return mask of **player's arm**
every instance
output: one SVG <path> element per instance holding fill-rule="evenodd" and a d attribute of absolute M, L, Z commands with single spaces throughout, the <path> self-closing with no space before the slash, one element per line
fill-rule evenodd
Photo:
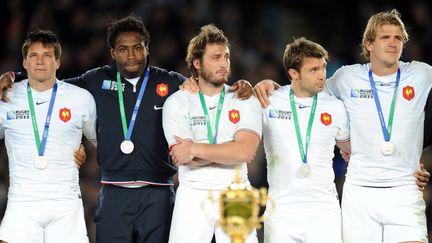
<path fill-rule="evenodd" d="M 78 168 L 78 169 L 85 163 L 87 155 L 85 151 L 84 145 L 81 143 L 79 147 L 79 149 L 74 152 L 74 161 L 76 164 Z"/>
<path fill-rule="evenodd" d="M 211 144 L 191 143 L 190 152 L 193 157 L 197 157 L 207 161 L 212 161 L 219 164 L 230 165 L 237 164 L 245 162 L 250 162 L 254 158 L 260 139 L 259 135 L 252 131 L 240 130 L 235 135 L 234 141 L 222 144 Z"/>
<path fill-rule="evenodd" d="M 351 153 L 351 149 L 350 142 L 349 140 L 347 141 L 336 141 L 336 145 L 340 150 L 341 155 L 343 159 L 347 162 L 349 161 Z"/>
<path fill-rule="evenodd" d="M 430 173 L 425 169 L 425 165 L 429 169 L 432 162 L 432 88 L 429 92 L 429 96 L 425 108 L 424 134 L 424 142 L 423 147 L 424 149 L 420 161 L 420 169 L 415 172 L 416 181 L 418 186 L 420 190 L 423 190 L 429 181 Z"/>
<path fill-rule="evenodd" d="M 264 79 L 257 84 L 255 85 L 254 89 L 256 96 L 261 104 L 262 107 L 265 108 L 270 104 L 270 102 L 268 98 L 273 92 L 275 90 L 281 87 L 280 86 L 280 85 L 272 80 L 268 79 Z"/>

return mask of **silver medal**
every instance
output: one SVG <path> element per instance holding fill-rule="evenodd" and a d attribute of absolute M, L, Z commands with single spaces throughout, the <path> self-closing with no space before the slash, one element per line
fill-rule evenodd
<path fill-rule="evenodd" d="M 134 149 L 134 145 L 132 141 L 128 140 L 124 140 L 121 144 L 120 147 L 121 151 L 125 154 L 131 154 Z"/>
<path fill-rule="evenodd" d="M 394 152 L 395 148 L 395 146 L 389 141 L 387 141 L 383 143 L 381 147 L 381 151 L 383 155 L 390 155 Z"/>
<path fill-rule="evenodd" d="M 310 175 L 311 171 L 311 169 L 310 165 L 306 163 L 302 163 L 302 165 L 298 168 L 298 172 L 302 177 L 306 177 Z"/>
<path fill-rule="evenodd" d="M 35 168 L 42 170 L 46 168 L 48 164 L 47 157 L 45 156 L 37 156 L 34 163 Z"/>

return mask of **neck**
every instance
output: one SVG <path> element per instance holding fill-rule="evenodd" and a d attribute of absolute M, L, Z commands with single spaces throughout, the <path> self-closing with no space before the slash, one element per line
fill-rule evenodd
<path fill-rule="evenodd" d="M 309 91 L 304 89 L 299 88 L 296 82 L 295 84 L 294 81 L 291 86 L 291 90 L 292 89 L 295 96 L 299 98 L 303 98 L 312 97 L 316 95 L 317 93 L 313 91 Z"/>
<path fill-rule="evenodd" d="M 398 67 L 398 63 L 396 63 L 391 65 L 387 65 L 376 62 L 373 62 L 371 59 L 371 63 L 370 63 L 372 71 L 375 75 L 381 76 L 385 76 L 393 74 L 397 72 Z"/>
<path fill-rule="evenodd" d="M 29 84 L 31 88 L 35 90 L 40 92 L 45 91 L 50 89 L 54 86 L 55 80 L 55 78 L 49 79 L 51 80 L 40 81 L 34 80 L 30 78 L 29 79 Z"/>
<path fill-rule="evenodd" d="M 221 92 L 224 87 L 224 84 L 218 85 L 216 85 L 207 81 L 206 81 L 200 77 L 198 81 L 199 88 L 200 88 L 204 95 L 209 96 L 213 96 Z"/>

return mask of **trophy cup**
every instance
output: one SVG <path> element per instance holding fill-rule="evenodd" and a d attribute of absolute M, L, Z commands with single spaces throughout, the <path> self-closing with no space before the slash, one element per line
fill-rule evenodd
<path fill-rule="evenodd" d="M 259 216 L 260 206 L 264 207 L 268 198 L 266 188 L 262 188 L 259 190 L 254 188 L 247 182 L 242 182 L 240 176 L 240 167 L 237 165 L 235 181 L 225 190 L 221 193 L 219 198 L 220 208 L 220 217 L 219 224 L 230 237 L 232 243 L 243 243 L 252 230 L 261 228 L 261 224 L 264 220 L 264 216 Z"/>

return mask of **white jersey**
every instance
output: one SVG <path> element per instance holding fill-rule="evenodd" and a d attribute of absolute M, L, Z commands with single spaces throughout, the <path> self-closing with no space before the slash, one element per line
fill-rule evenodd
<path fill-rule="evenodd" d="M 191 94 L 186 91 L 178 91 L 167 99 L 163 108 L 163 125 L 165 136 L 170 146 L 177 142 L 173 137 L 175 135 L 185 139 L 189 139 L 197 143 L 209 143 L 207 133 L 207 129 L 205 117 L 198 94 Z M 261 118 L 261 108 L 256 98 L 252 97 L 246 100 L 240 100 L 236 98 L 233 92 L 229 92 L 229 87 L 225 85 L 226 92 L 219 122 L 219 127 L 217 137 L 217 143 L 220 144 L 234 141 L 236 132 L 243 130 L 249 131 L 254 133 L 261 138 L 262 127 Z M 195 167 L 183 166 L 179 166 L 179 182 L 184 183 L 194 188 L 203 189 L 224 189 L 235 179 L 235 165 L 218 165 L 213 166 Z M 204 95 L 214 135 L 215 133 L 215 120 L 219 98 L 220 94 L 210 97 Z M 241 163 L 241 179 L 247 179 L 247 168 L 246 163 Z"/>
<path fill-rule="evenodd" d="M 370 64 L 345 66 L 341 68 L 327 81 L 326 86 L 329 91 L 344 102 L 350 119 L 351 141 L 352 152 L 348 168 L 346 181 L 355 185 L 366 186 L 386 187 L 410 184 L 415 184 L 414 172 L 419 168 L 419 161 L 422 150 L 424 115 L 425 104 L 432 85 L 432 67 L 424 63 L 415 61 L 408 63 L 399 61 L 399 68 L 401 73 L 399 86 L 396 92 L 396 96 L 393 125 L 390 141 L 395 145 L 395 152 L 389 156 L 382 155 L 381 146 L 385 141 L 373 96 L 368 73 L 370 69 Z M 396 73 L 381 77 L 373 74 L 373 77 L 380 101 L 385 122 L 387 127 L 391 103 L 396 85 Z"/>
<path fill-rule="evenodd" d="M 337 197 L 334 181 L 333 163 L 334 147 L 337 140 L 342 142 L 349 140 L 349 133 L 347 115 L 342 102 L 324 92 L 318 93 L 318 99 L 311 134 L 310 142 L 307 153 L 307 161 L 311 168 L 311 174 L 304 178 L 298 177 L 298 168 L 303 164 L 298 145 L 294 122 L 289 99 L 290 86 L 283 86 L 270 97 L 270 105 L 263 112 L 263 133 L 264 147 L 266 152 L 269 189 L 269 197 L 274 200 L 277 208 L 281 207 L 289 211 L 307 210 L 314 206 L 323 209 L 334 208 Z M 302 98 L 294 97 L 303 145 L 305 146 L 306 134 L 310 113 L 314 97 Z"/>
<path fill-rule="evenodd" d="M 37 169 L 34 164 L 38 153 L 34 135 L 27 94 L 28 79 L 14 85 L 12 90 L 8 95 L 11 101 L 0 104 L 0 138 L 4 137 L 9 160 L 10 184 L 8 196 L 8 202 L 28 204 L 59 205 L 65 205 L 82 204 L 79 185 L 79 173 L 72 154 L 79 148 L 83 132 L 90 141 L 95 142 L 96 138 L 95 126 L 96 114 L 95 101 L 89 92 L 76 86 L 57 80 L 58 89 L 52 112 L 48 135 L 44 154 L 48 161 L 48 166 L 44 169 Z M 32 93 L 38 128 L 41 141 L 51 96 L 52 89 L 41 92 L 32 89 Z"/>

